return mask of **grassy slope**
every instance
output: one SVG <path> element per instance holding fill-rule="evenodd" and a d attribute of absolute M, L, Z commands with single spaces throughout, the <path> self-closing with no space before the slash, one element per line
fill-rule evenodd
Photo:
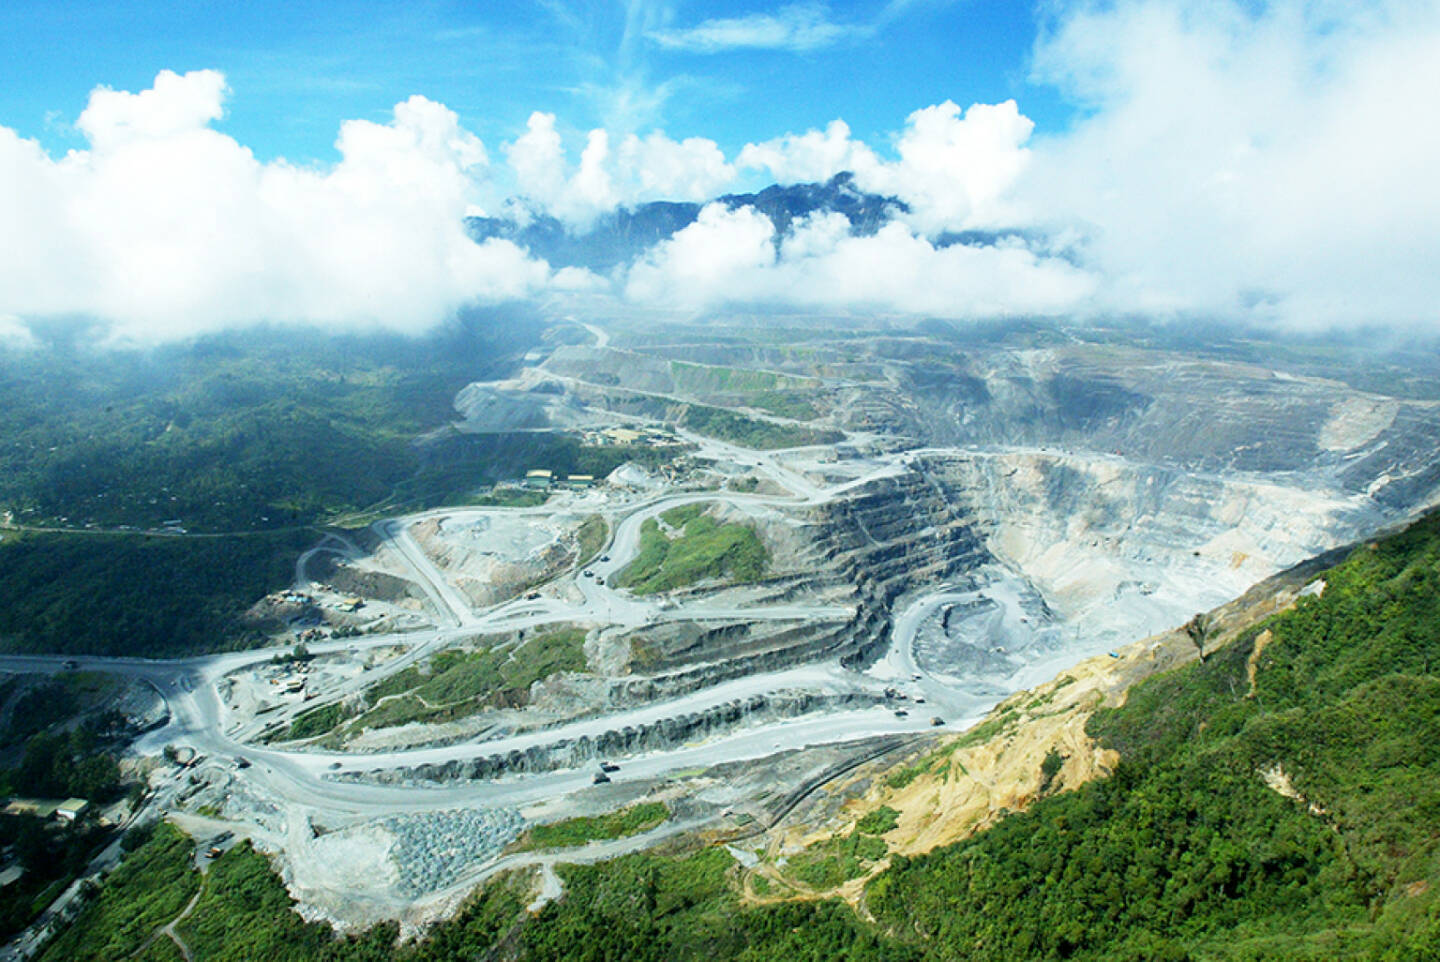
<path fill-rule="evenodd" d="M 517 850 L 563 847 L 581 845 L 593 840 L 620 838 L 649 831 L 669 819 L 669 810 L 662 801 L 636 804 L 604 815 L 579 817 L 535 826 L 517 843 Z"/>
<path fill-rule="evenodd" d="M 842 432 L 775 423 L 745 416 L 726 409 L 701 405 L 688 405 L 680 421 L 682 426 L 700 434 L 754 449 L 769 450 L 837 442 L 844 439 Z"/>
<path fill-rule="evenodd" d="M 178 915 L 198 888 L 198 876 L 190 870 L 190 857 L 194 842 L 169 824 L 161 824 L 146 843 L 128 855 L 122 865 L 108 877 L 99 898 L 90 904 L 70 926 L 48 946 L 40 962 L 108 962 L 126 957 L 137 950 L 152 933 Z"/>
<path fill-rule="evenodd" d="M 442 722 L 475 714 L 501 695 L 511 704 L 524 704 L 531 684 L 560 672 L 583 672 L 586 668 L 584 649 L 585 630 L 572 628 L 549 631 L 531 638 L 512 650 L 485 649 L 472 652 L 446 651 L 435 655 L 426 674 L 411 667 L 373 685 L 366 694 L 370 708 L 348 723 L 351 730 L 388 727 L 414 722 Z M 352 717 L 337 704 L 321 706 L 296 718 L 286 737 L 305 738 L 326 733 Z"/>
<path fill-rule="evenodd" d="M 588 516 L 581 525 L 577 534 L 578 544 L 577 566 L 583 566 L 593 559 L 601 550 L 609 536 L 609 526 L 603 517 L 597 514 Z"/>
<path fill-rule="evenodd" d="M 634 561 L 617 575 L 617 583 L 641 595 L 656 593 L 694 584 L 704 579 L 723 578 L 733 583 L 744 583 L 762 578 L 769 564 L 768 552 L 752 528 L 740 523 L 721 523 L 699 513 L 703 509 L 699 505 L 673 509 L 664 516 L 665 523 L 683 529 L 674 538 L 667 537 L 654 520 L 647 520 L 641 527 L 639 549 Z"/>

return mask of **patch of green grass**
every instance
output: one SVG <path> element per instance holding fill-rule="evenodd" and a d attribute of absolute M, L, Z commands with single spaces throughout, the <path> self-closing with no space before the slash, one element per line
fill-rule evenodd
<path fill-rule="evenodd" d="M 465 717 L 485 708 L 494 698 L 505 695 L 511 704 L 524 704 L 531 684 L 561 672 L 582 672 L 587 668 L 584 650 L 585 629 L 573 628 L 547 631 L 509 650 L 494 647 L 473 651 L 449 650 L 438 653 L 430 660 L 428 674 L 412 666 L 376 683 L 366 695 L 373 707 L 348 724 L 350 730 L 389 727 L 415 722 L 439 723 Z"/>
<path fill-rule="evenodd" d="M 507 651 L 491 648 L 470 652 L 454 650 L 438 652 L 430 662 L 428 677 L 412 692 L 431 704 L 440 705 L 477 698 L 488 694 L 505 684 L 503 668 L 511 656 Z"/>
<path fill-rule="evenodd" d="M 406 693 L 424 683 L 427 676 L 421 673 L 418 668 L 412 665 L 390 675 L 371 685 L 367 691 L 367 696 L 372 704 L 387 696 Z"/>
<path fill-rule="evenodd" d="M 311 709 L 301 713 L 294 718 L 285 737 L 290 740 L 306 739 L 322 735 L 332 730 L 346 719 L 354 714 L 354 710 L 341 702 L 332 702 Z"/>
<path fill-rule="evenodd" d="M 999 709 L 999 715 L 994 713 L 961 735 L 946 747 L 950 751 L 982 744 L 1004 733 L 1018 721 L 1018 707 L 1012 704 Z"/>
<path fill-rule="evenodd" d="M 582 567 L 590 562 L 600 552 L 609 536 L 609 526 L 602 516 L 596 514 L 588 517 L 583 521 L 577 533 L 578 547 L 577 565 Z"/>
<path fill-rule="evenodd" d="M 884 858 L 888 853 L 888 846 L 878 837 L 857 833 L 848 836 L 836 837 L 809 847 L 805 851 L 787 859 L 786 872 L 796 880 L 814 889 L 820 890 L 831 889 L 849 880 L 864 875 L 873 863 Z"/>
<path fill-rule="evenodd" d="M 893 790 L 899 790 L 905 788 L 927 770 L 920 766 L 908 766 L 885 775 L 885 784 Z"/>
<path fill-rule="evenodd" d="M 580 846 L 590 841 L 625 837 L 651 830 L 666 821 L 671 813 L 663 802 L 649 802 L 633 805 L 604 815 L 579 817 L 552 823 L 534 825 L 516 846 L 520 850 Z"/>
<path fill-rule="evenodd" d="M 856 831 L 863 834 L 874 835 L 883 835 L 893 830 L 898 826 L 899 812 L 888 806 L 882 806 L 864 815 L 856 824 Z"/>
<path fill-rule="evenodd" d="M 528 641 L 517 649 L 502 671 L 505 682 L 512 687 L 527 688 L 533 683 L 560 672 L 583 672 L 587 666 L 583 646 L 586 635 L 585 629 L 574 628 L 551 631 Z"/>
<path fill-rule="evenodd" d="M 895 790 L 903 789 L 920 776 L 926 774 L 933 774 L 943 779 L 950 770 L 952 753 L 968 744 L 957 739 L 921 757 L 912 764 L 893 770 L 886 775 L 884 781 L 887 786 Z"/>
<path fill-rule="evenodd" d="M 476 496 L 469 499 L 469 504 L 480 507 L 502 507 L 525 508 L 544 505 L 552 494 L 548 491 L 507 487 L 495 489 L 484 495 Z"/>
<path fill-rule="evenodd" d="M 652 594 L 694 584 L 705 579 L 722 579 L 738 584 L 753 582 L 763 577 L 769 565 L 769 553 L 753 529 L 741 523 L 720 523 L 701 513 L 697 504 L 666 511 L 666 521 L 674 527 L 684 526 L 676 538 L 667 538 L 653 518 L 648 520 L 641 527 L 639 548 L 635 560 L 617 575 L 616 583 L 641 595 Z"/>
<path fill-rule="evenodd" d="M 808 392 L 792 391 L 768 391 L 755 394 L 746 398 L 745 403 L 752 407 L 758 408 L 781 417 L 804 421 L 814 420 L 820 413 L 812 401 L 813 395 Z"/>
<path fill-rule="evenodd" d="M 802 389 L 815 383 L 804 379 L 768 371 L 692 363 L 683 361 L 670 361 L 671 376 L 680 391 L 697 394 L 732 393 L 778 393 L 784 390 Z"/>
<path fill-rule="evenodd" d="M 393 727 L 418 721 L 440 721 L 440 710 L 433 709 L 412 694 L 402 694 L 380 702 L 348 723 L 346 727 L 348 731 L 357 731 Z"/>
<path fill-rule="evenodd" d="M 140 953 L 132 957 L 134 962 L 186 962 L 175 942 L 170 938 L 162 936 L 157 938 Z"/>
<path fill-rule="evenodd" d="M 690 521 L 705 513 L 706 507 L 704 503 L 694 503 L 675 507 L 662 512 L 659 516 L 666 524 L 674 528 L 682 528 Z"/>
<path fill-rule="evenodd" d="M 771 450 L 820 444 L 835 443 L 844 439 L 842 432 L 781 424 L 749 417 L 726 409 L 701 405 L 689 405 L 679 419 L 681 426 L 700 434 L 754 449 Z"/>

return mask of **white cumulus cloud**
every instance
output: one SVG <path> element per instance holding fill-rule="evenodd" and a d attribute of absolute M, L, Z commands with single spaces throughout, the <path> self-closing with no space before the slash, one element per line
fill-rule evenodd
<path fill-rule="evenodd" d="M 1071 128 L 1038 136 L 1016 101 L 961 107 L 952 99 L 913 111 L 883 146 L 862 142 L 843 121 L 747 145 L 731 158 L 712 139 L 598 129 L 565 135 L 555 115 L 537 111 L 503 153 L 498 176 L 483 145 L 442 105 L 417 95 L 397 105 L 389 122 L 349 121 L 340 126 L 337 163 L 320 168 L 263 161 L 213 126 L 224 114 L 225 78 L 217 72 L 160 73 L 151 89 L 135 93 L 97 89 L 75 125 L 89 145 L 59 158 L 0 126 L 0 341 L 23 342 L 26 319 L 73 314 L 103 317 L 123 339 L 150 340 L 265 320 L 423 330 L 467 302 L 556 292 L 598 294 L 613 282 L 582 270 L 553 271 L 510 243 L 469 241 L 460 218 L 511 177 L 526 203 L 513 209 L 550 213 L 578 232 L 615 207 L 659 200 L 705 201 L 762 170 L 781 183 L 820 181 L 850 170 L 859 189 L 902 199 L 910 211 L 869 237 L 855 237 L 841 215 L 813 216 L 778 239 L 769 219 L 752 209 L 707 205 L 696 222 L 615 275 L 614 291 L 641 303 L 706 309 L 729 303 L 966 317 L 997 313 L 1128 312 L 1233 318 L 1305 326 L 1376 324 L 1440 329 L 1440 8 L 1427 0 L 1382 0 L 1358 6 L 1319 0 L 1064 0 L 1049 7 L 1033 61 L 1033 82 L 1052 85 L 1082 108 Z M 832 23 L 826 7 L 791 6 L 776 13 L 710 21 L 686 43 L 782 44 Z M 1052 240 L 944 246 L 939 236 L 964 229 Z"/>
<path fill-rule="evenodd" d="M 746 144 L 741 150 L 736 161 L 738 167 L 767 169 L 772 177 L 782 183 L 825 181 L 842 171 L 873 171 L 881 166 L 881 161 L 867 144 L 852 138 L 849 126 L 842 120 L 836 119 L 822 131 L 813 129 L 800 135 L 790 134 L 766 142 Z"/>
<path fill-rule="evenodd" d="M 642 138 L 634 134 L 627 135 L 619 148 L 618 159 L 620 169 L 628 173 L 628 197 L 631 202 L 660 199 L 686 201 L 708 200 L 735 179 L 735 171 L 714 140 L 696 137 L 675 141 L 656 131 Z"/>
<path fill-rule="evenodd" d="M 1012 100 L 997 105 L 977 104 L 962 112 L 956 103 L 949 101 L 912 112 L 896 143 L 896 160 L 884 160 L 866 144 L 851 138 L 848 126 L 837 119 L 823 131 L 813 130 L 743 147 L 737 159 L 738 166 L 768 169 L 779 181 L 824 180 L 846 169 L 854 173 L 856 185 L 866 191 L 900 198 L 912 209 L 908 219 L 919 231 L 932 236 L 950 230 L 997 226 L 1005 221 L 1007 193 L 1028 164 L 1030 153 L 1026 145 L 1034 126 Z"/>
<path fill-rule="evenodd" d="M 1123 310 L 1195 312 L 1304 326 L 1375 324 L 1440 326 L 1440 59 L 1440 6 L 1408 0 L 1351 5 L 1291 0 L 1260 5 L 1219 0 L 1161 0 L 1069 7 L 1037 49 L 1036 75 L 1087 106 L 1087 116 L 1071 131 L 1035 142 L 1031 166 L 1013 192 L 1035 222 L 1082 228 L 1086 262 L 1105 279 L 1101 302 Z"/>
<path fill-rule="evenodd" d="M 774 267 L 775 253 L 772 243 L 775 228 L 768 218 L 747 206 L 732 211 L 717 203 L 704 206 L 696 221 L 660 244 L 630 270 L 625 294 L 634 300 L 694 308 L 716 305 L 732 298 L 744 301 L 757 281 Z"/>
<path fill-rule="evenodd" d="M 892 222 L 871 236 L 852 236 L 848 220 L 841 214 L 816 215 L 802 221 L 777 245 L 771 220 L 748 206 L 732 210 L 714 203 L 704 208 L 697 221 L 654 249 L 628 272 L 625 295 L 637 302 L 702 310 L 734 305 L 760 305 L 787 308 L 930 315 L 951 318 L 973 318 L 1015 312 L 1053 314 L 1073 309 L 1090 297 L 1096 281 L 1089 274 L 1060 259 L 1037 254 L 1018 244 L 937 247 L 902 223 Z"/>
<path fill-rule="evenodd" d="M 615 151 L 611 149 L 609 132 L 599 128 L 589 131 L 577 165 L 571 167 L 555 115 L 536 111 L 528 119 L 526 132 L 503 148 L 522 196 L 541 211 L 559 219 L 578 232 L 590 228 L 597 217 L 622 205 L 632 205 L 654 200 L 696 201 L 708 199 L 733 180 L 736 173 L 714 141 L 699 137 L 676 141 L 657 130 L 642 138 L 633 133 L 626 136 Z"/>
<path fill-rule="evenodd" d="M 420 330 L 437 323 L 464 302 L 525 296 L 545 284 L 549 269 L 504 241 L 477 245 L 465 235 L 461 218 L 487 160 L 483 147 L 444 106 L 416 96 L 396 106 L 391 122 L 348 121 L 336 141 L 341 160 L 327 170 L 259 162 L 247 148 L 209 126 L 224 113 L 225 80 L 214 70 L 179 75 L 165 70 L 150 89 L 137 94 L 98 89 L 77 122 L 90 147 L 53 160 L 36 144 L 0 127 L 0 300 L 0 312 L 25 317 L 86 314 L 108 321 L 118 339 L 152 342 L 238 324 L 272 321 Z"/>

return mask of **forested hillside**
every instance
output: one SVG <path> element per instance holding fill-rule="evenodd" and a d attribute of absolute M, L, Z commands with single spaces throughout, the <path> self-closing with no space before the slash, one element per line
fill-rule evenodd
<path fill-rule="evenodd" d="M 452 420 L 454 393 L 473 379 L 502 376 L 540 335 L 531 318 L 474 315 L 427 336 L 330 334 L 290 329 L 225 334 L 143 350 L 88 345 L 83 331 L 55 330 L 31 348 L 0 353 L 0 517 L 0 650 L 172 656 L 255 643 L 262 636 L 240 616 L 265 593 L 291 584 L 296 557 L 319 537 L 314 525 L 382 506 L 398 509 L 463 498 L 483 482 L 513 475 L 551 448 L 573 455 L 579 443 L 559 435 L 493 436 L 425 445 L 419 439 Z M 623 452 L 606 452 L 605 469 L 624 459 Z"/>
<path fill-rule="evenodd" d="M 385 501 L 402 485 L 430 494 L 415 480 L 429 468 L 416 437 L 452 420 L 454 394 L 469 381 L 503 375 L 538 336 L 538 328 L 527 320 L 474 317 L 426 337 L 336 335 L 290 330 L 221 335 L 147 350 L 95 349 L 61 333 L 31 350 L 0 352 L 0 440 L 0 508 L 10 509 L 19 523 L 80 527 L 84 525 L 149 527 L 176 520 L 189 530 L 246 531 L 311 522 Z"/>
<path fill-rule="evenodd" d="M 320 537 L 314 529 L 296 529 L 236 536 L 196 537 L 100 533 L 28 533 L 8 535 L 0 546 L 0 650 L 172 657 L 263 643 L 261 627 L 247 622 L 242 615 L 263 595 L 293 582 L 296 558 Z"/>
<path fill-rule="evenodd" d="M 1440 956 L 1440 613 L 1440 515 L 1432 515 L 1401 534 L 1360 548 L 1323 578 L 1326 587 L 1202 661 L 1141 684 L 1124 707 L 1095 715 L 1091 733 L 1122 754 L 1113 776 L 1047 799 L 964 842 L 895 863 L 868 886 L 858 908 L 837 900 L 744 906 L 737 883 L 742 868 L 721 848 L 637 855 L 598 865 L 560 867 L 566 894 L 532 918 L 521 910 L 531 897 L 528 876 L 512 873 L 489 884 L 457 919 L 439 926 L 424 943 L 393 948 L 391 927 L 348 941 L 301 922 L 259 857 L 243 849 L 225 856 L 208 880 L 189 944 L 197 959 L 460 959 L 464 958 L 680 960 L 691 959 L 1182 960 L 1341 959 L 1412 960 Z M 112 901 L 85 914 L 64 946 L 73 958 L 91 957 L 82 946 L 100 945 L 102 918 L 119 910 Z"/>

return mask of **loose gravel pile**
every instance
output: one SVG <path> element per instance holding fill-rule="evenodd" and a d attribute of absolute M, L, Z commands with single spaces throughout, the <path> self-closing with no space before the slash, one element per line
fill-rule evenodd
<path fill-rule="evenodd" d="M 404 895 L 416 896 L 443 888 L 457 881 L 467 869 L 493 856 L 518 835 L 525 824 L 517 809 L 459 809 L 408 815 L 391 815 L 381 822 L 393 835 L 395 840 L 391 855 L 400 875 L 399 887 Z"/>

